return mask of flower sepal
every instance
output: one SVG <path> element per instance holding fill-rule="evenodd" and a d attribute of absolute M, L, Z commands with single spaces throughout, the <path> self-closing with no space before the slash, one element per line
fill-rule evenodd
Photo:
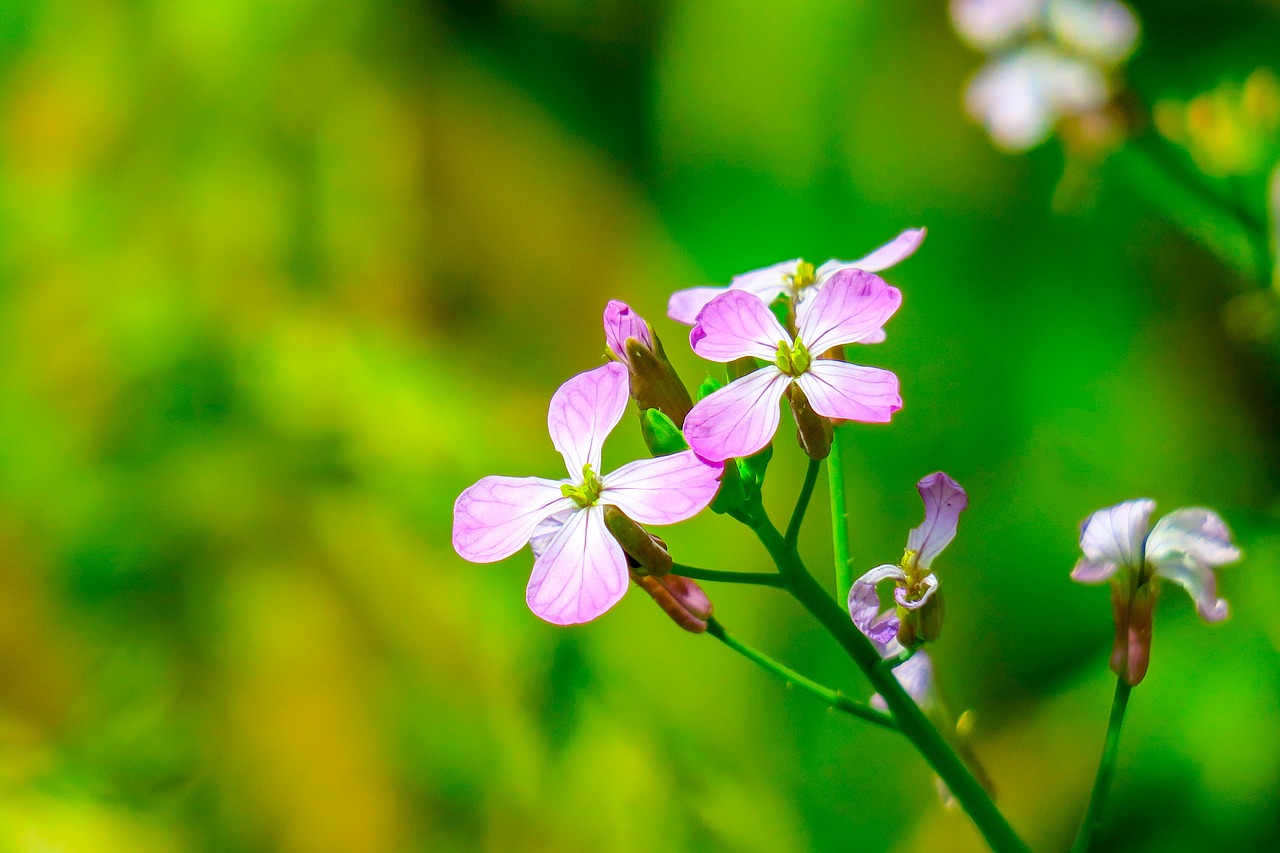
<path fill-rule="evenodd" d="M 663 576 L 671 572 L 673 561 L 662 540 L 649 533 L 615 506 L 606 506 L 604 510 L 604 521 L 609 532 L 622 548 L 632 574 Z"/>
<path fill-rule="evenodd" d="M 830 453 L 833 436 L 833 427 L 830 420 L 816 413 L 812 408 L 806 395 L 798 384 L 793 384 L 788 387 L 786 394 L 791 411 L 797 425 L 797 439 L 802 450 L 813 460 L 824 460 Z"/>
<path fill-rule="evenodd" d="M 1115 632 L 1113 648 L 1110 660 L 1110 666 L 1113 672 L 1131 686 L 1136 686 L 1144 679 L 1150 661 L 1153 615 L 1158 594 L 1158 586 L 1150 582 L 1141 583 L 1131 590 L 1127 578 L 1115 577 L 1111 583 L 1111 593 Z"/>

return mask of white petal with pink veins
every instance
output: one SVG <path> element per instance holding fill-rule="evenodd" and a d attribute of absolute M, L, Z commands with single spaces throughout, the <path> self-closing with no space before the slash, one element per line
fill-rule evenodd
<path fill-rule="evenodd" d="M 775 366 L 769 365 L 735 381 L 698 402 L 686 418 L 684 426 L 685 439 L 698 454 L 714 462 L 752 455 L 769 443 L 779 426 L 781 397 L 792 379 Z"/>
<path fill-rule="evenodd" d="M 834 274 L 822 287 L 816 296 L 803 302 L 797 312 L 798 335 L 812 353 L 818 354 L 836 346 L 860 342 L 877 334 L 902 303 L 901 293 L 873 274 L 857 270 L 844 270 Z"/>
<path fill-rule="evenodd" d="M 796 379 L 814 411 L 825 417 L 871 423 L 886 423 L 902 406 L 898 378 L 891 371 L 825 359 L 816 359 L 809 370 Z"/>
<path fill-rule="evenodd" d="M 716 495 L 723 470 L 723 462 L 712 463 L 700 457 L 691 449 L 670 455 L 634 461 L 609 474 L 605 479 L 600 498 L 601 503 L 614 505 L 631 519 L 642 524 L 672 524 L 691 518 L 707 506 Z"/>
<path fill-rule="evenodd" d="M 562 384 L 552 397 L 548 417 L 548 429 L 554 445 L 564 458 L 571 480 L 576 484 L 581 484 L 584 465 L 589 464 L 597 475 L 600 471 L 602 446 L 606 438 L 622 417 L 629 399 L 629 382 L 627 369 L 623 364 L 614 362 L 576 375 Z"/>
<path fill-rule="evenodd" d="M 607 531 L 602 507 L 597 505 L 573 512 L 535 563 L 526 592 L 527 603 L 534 613 L 548 622 L 559 625 L 578 624 L 592 620 L 612 607 L 626 592 L 629 577 L 622 549 Z"/>
<path fill-rule="evenodd" d="M 729 362 L 742 357 L 752 356 L 772 362 L 776 357 L 780 342 L 790 345 L 792 340 L 765 303 L 754 295 L 738 290 L 728 290 L 714 299 L 698 314 L 697 323 L 690 333 L 690 345 L 698 355 L 711 361 Z"/>
<path fill-rule="evenodd" d="M 473 562 L 493 562 L 512 555 L 527 542 L 541 523 L 550 516 L 574 504 L 560 492 L 563 481 L 552 481 L 534 477 L 524 478 L 488 476 L 465 490 L 455 501 L 452 539 L 455 550 L 463 558 Z"/>

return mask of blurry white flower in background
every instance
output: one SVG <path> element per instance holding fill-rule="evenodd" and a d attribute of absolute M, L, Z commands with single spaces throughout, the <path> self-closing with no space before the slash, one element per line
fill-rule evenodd
<path fill-rule="evenodd" d="M 964 100 L 968 113 L 985 127 L 998 147 L 1015 152 L 1026 151 L 1046 141 L 1063 119 L 1102 114 L 1116 92 L 1116 68 L 1135 50 L 1138 34 L 1138 21 L 1128 6 L 1115 0 L 951 0 L 950 11 L 957 31 L 972 47 L 993 55 L 969 83 Z"/>

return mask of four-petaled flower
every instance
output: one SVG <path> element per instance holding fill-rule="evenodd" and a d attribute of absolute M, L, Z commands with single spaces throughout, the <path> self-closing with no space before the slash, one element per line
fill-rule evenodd
<path fill-rule="evenodd" d="M 1095 584 L 1111 581 L 1116 634 L 1111 663 L 1112 669 L 1132 685 L 1142 680 L 1149 662 L 1152 615 L 1157 591 L 1156 578 L 1162 578 L 1182 586 L 1194 601 L 1198 613 L 1206 622 L 1220 622 L 1228 616 L 1228 602 L 1217 595 L 1217 580 L 1214 568 L 1240 560 L 1241 552 L 1232 541 L 1230 530 L 1216 513 L 1206 508 L 1181 508 L 1166 515 L 1152 527 L 1149 520 L 1156 504 L 1150 499 L 1134 499 L 1095 512 L 1082 522 L 1080 541 L 1083 555 L 1070 574 L 1077 582 Z"/>
<path fill-rule="evenodd" d="M 895 312 L 901 303 L 901 293 L 876 276 L 857 269 L 836 272 L 815 297 L 800 303 L 797 313 L 797 335 L 794 340 L 759 297 L 741 290 L 728 290 L 703 307 L 689 338 L 695 353 L 717 363 L 751 356 L 771 362 L 699 401 L 684 422 L 685 437 L 691 447 L 706 458 L 719 461 L 754 454 L 770 442 L 780 422 L 779 400 L 795 384 L 803 393 L 814 412 L 824 417 L 865 422 L 886 422 L 902 405 L 897 376 L 890 371 L 846 363 L 840 360 L 817 358 L 829 349 L 851 343 L 867 342 Z"/>
<path fill-rule="evenodd" d="M 924 240 L 926 228 L 905 230 L 892 240 L 863 257 L 853 261 L 829 260 L 817 267 L 801 259 L 793 259 L 735 276 L 727 287 L 701 286 L 678 291 L 669 298 L 668 317 L 686 325 L 693 325 L 702 309 L 713 299 L 728 290 L 739 290 L 754 294 L 768 304 L 780 296 L 790 296 L 797 305 L 813 295 L 840 270 L 853 269 L 874 273 L 886 270 L 912 255 Z M 871 334 L 865 342 L 879 342 L 885 337 L 882 329 Z"/>
<path fill-rule="evenodd" d="M 934 640 L 940 627 L 941 612 L 938 581 L 931 568 L 933 561 L 955 537 L 959 515 L 967 507 L 968 497 L 963 488 L 946 473 L 937 472 L 921 479 L 917 487 L 925 507 L 925 521 L 910 532 L 904 556 L 899 564 L 885 564 L 868 571 L 853 584 L 848 599 L 849 614 L 859 629 L 881 647 L 898 638 L 904 646 L 913 647 L 921 640 Z M 893 580 L 895 608 L 880 612 L 880 603 L 876 588 L 879 582 Z"/>
<path fill-rule="evenodd" d="M 558 625 L 587 622 L 611 608 L 627 590 L 628 570 L 624 552 L 605 527 L 605 508 L 612 505 L 638 524 L 668 524 L 686 520 L 705 508 L 716 494 L 723 466 L 698 457 L 691 450 L 632 462 L 606 475 L 599 474 L 603 441 L 621 419 L 629 399 L 627 370 L 621 363 L 611 363 L 571 378 L 558 389 L 551 401 L 547 425 L 555 448 L 563 455 L 570 477 L 559 481 L 540 478 L 486 477 L 460 494 L 454 506 L 453 545 L 460 556 L 474 562 L 495 562 L 513 554 L 536 534 L 550 536 L 536 558 L 527 589 L 528 607 L 541 618 Z M 553 533 L 544 522 L 557 526 Z"/>

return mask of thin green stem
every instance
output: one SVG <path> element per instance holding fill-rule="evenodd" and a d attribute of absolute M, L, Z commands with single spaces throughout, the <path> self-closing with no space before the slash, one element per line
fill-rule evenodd
<path fill-rule="evenodd" d="M 807 468 L 805 478 L 786 531 L 785 540 L 789 546 L 794 547 L 798 541 L 800 531 L 816 482 L 821 464 L 820 460 L 811 459 Z"/>
<path fill-rule="evenodd" d="M 890 730 L 898 730 L 891 715 L 851 699 L 804 676 L 730 635 L 713 616 L 708 620 L 707 632 L 727 646 L 776 676 L 786 683 L 800 688 L 822 700 L 831 707 Z"/>
<path fill-rule="evenodd" d="M 671 570 L 673 574 L 694 579 L 716 582 L 767 586 L 780 588 L 785 586 L 785 580 L 781 574 L 774 572 L 745 572 L 725 571 L 701 568 L 678 563 L 674 563 Z"/>
<path fill-rule="evenodd" d="M 841 438 L 842 428 L 837 426 L 834 431 L 830 454 L 828 458 L 828 472 L 834 553 L 836 597 L 837 602 L 847 602 L 853 582 L 853 569 L 849 543 L 848 516 Z"/>
<path fill-rule="evenodd" d="M 1072 853 L 1086 853 L 1090 848 L 1093 832 L 1099 822 L 1111 784 L 1117 759 L 1120 735 L 1131 687 L 1123 678 L 1118 677 L 1102 754 L 1084 819 L 1072 848 Z"/>
<path fill-rule="evenodd" d="M 873 644 L 854 625 L 846 609 L 836 604 L 806 569 L 794 547 L 790 546 L 762 512 L 752 528 L 787 580 L 788 590 L 837 641 L 884 699 L 899 728 L 948 787 L 996 853 L 1029 853 L 1028 848 L 1012 828 L 968 767 L 905 691 L 891 672 L 880 665 L 881 658 Z"/>

